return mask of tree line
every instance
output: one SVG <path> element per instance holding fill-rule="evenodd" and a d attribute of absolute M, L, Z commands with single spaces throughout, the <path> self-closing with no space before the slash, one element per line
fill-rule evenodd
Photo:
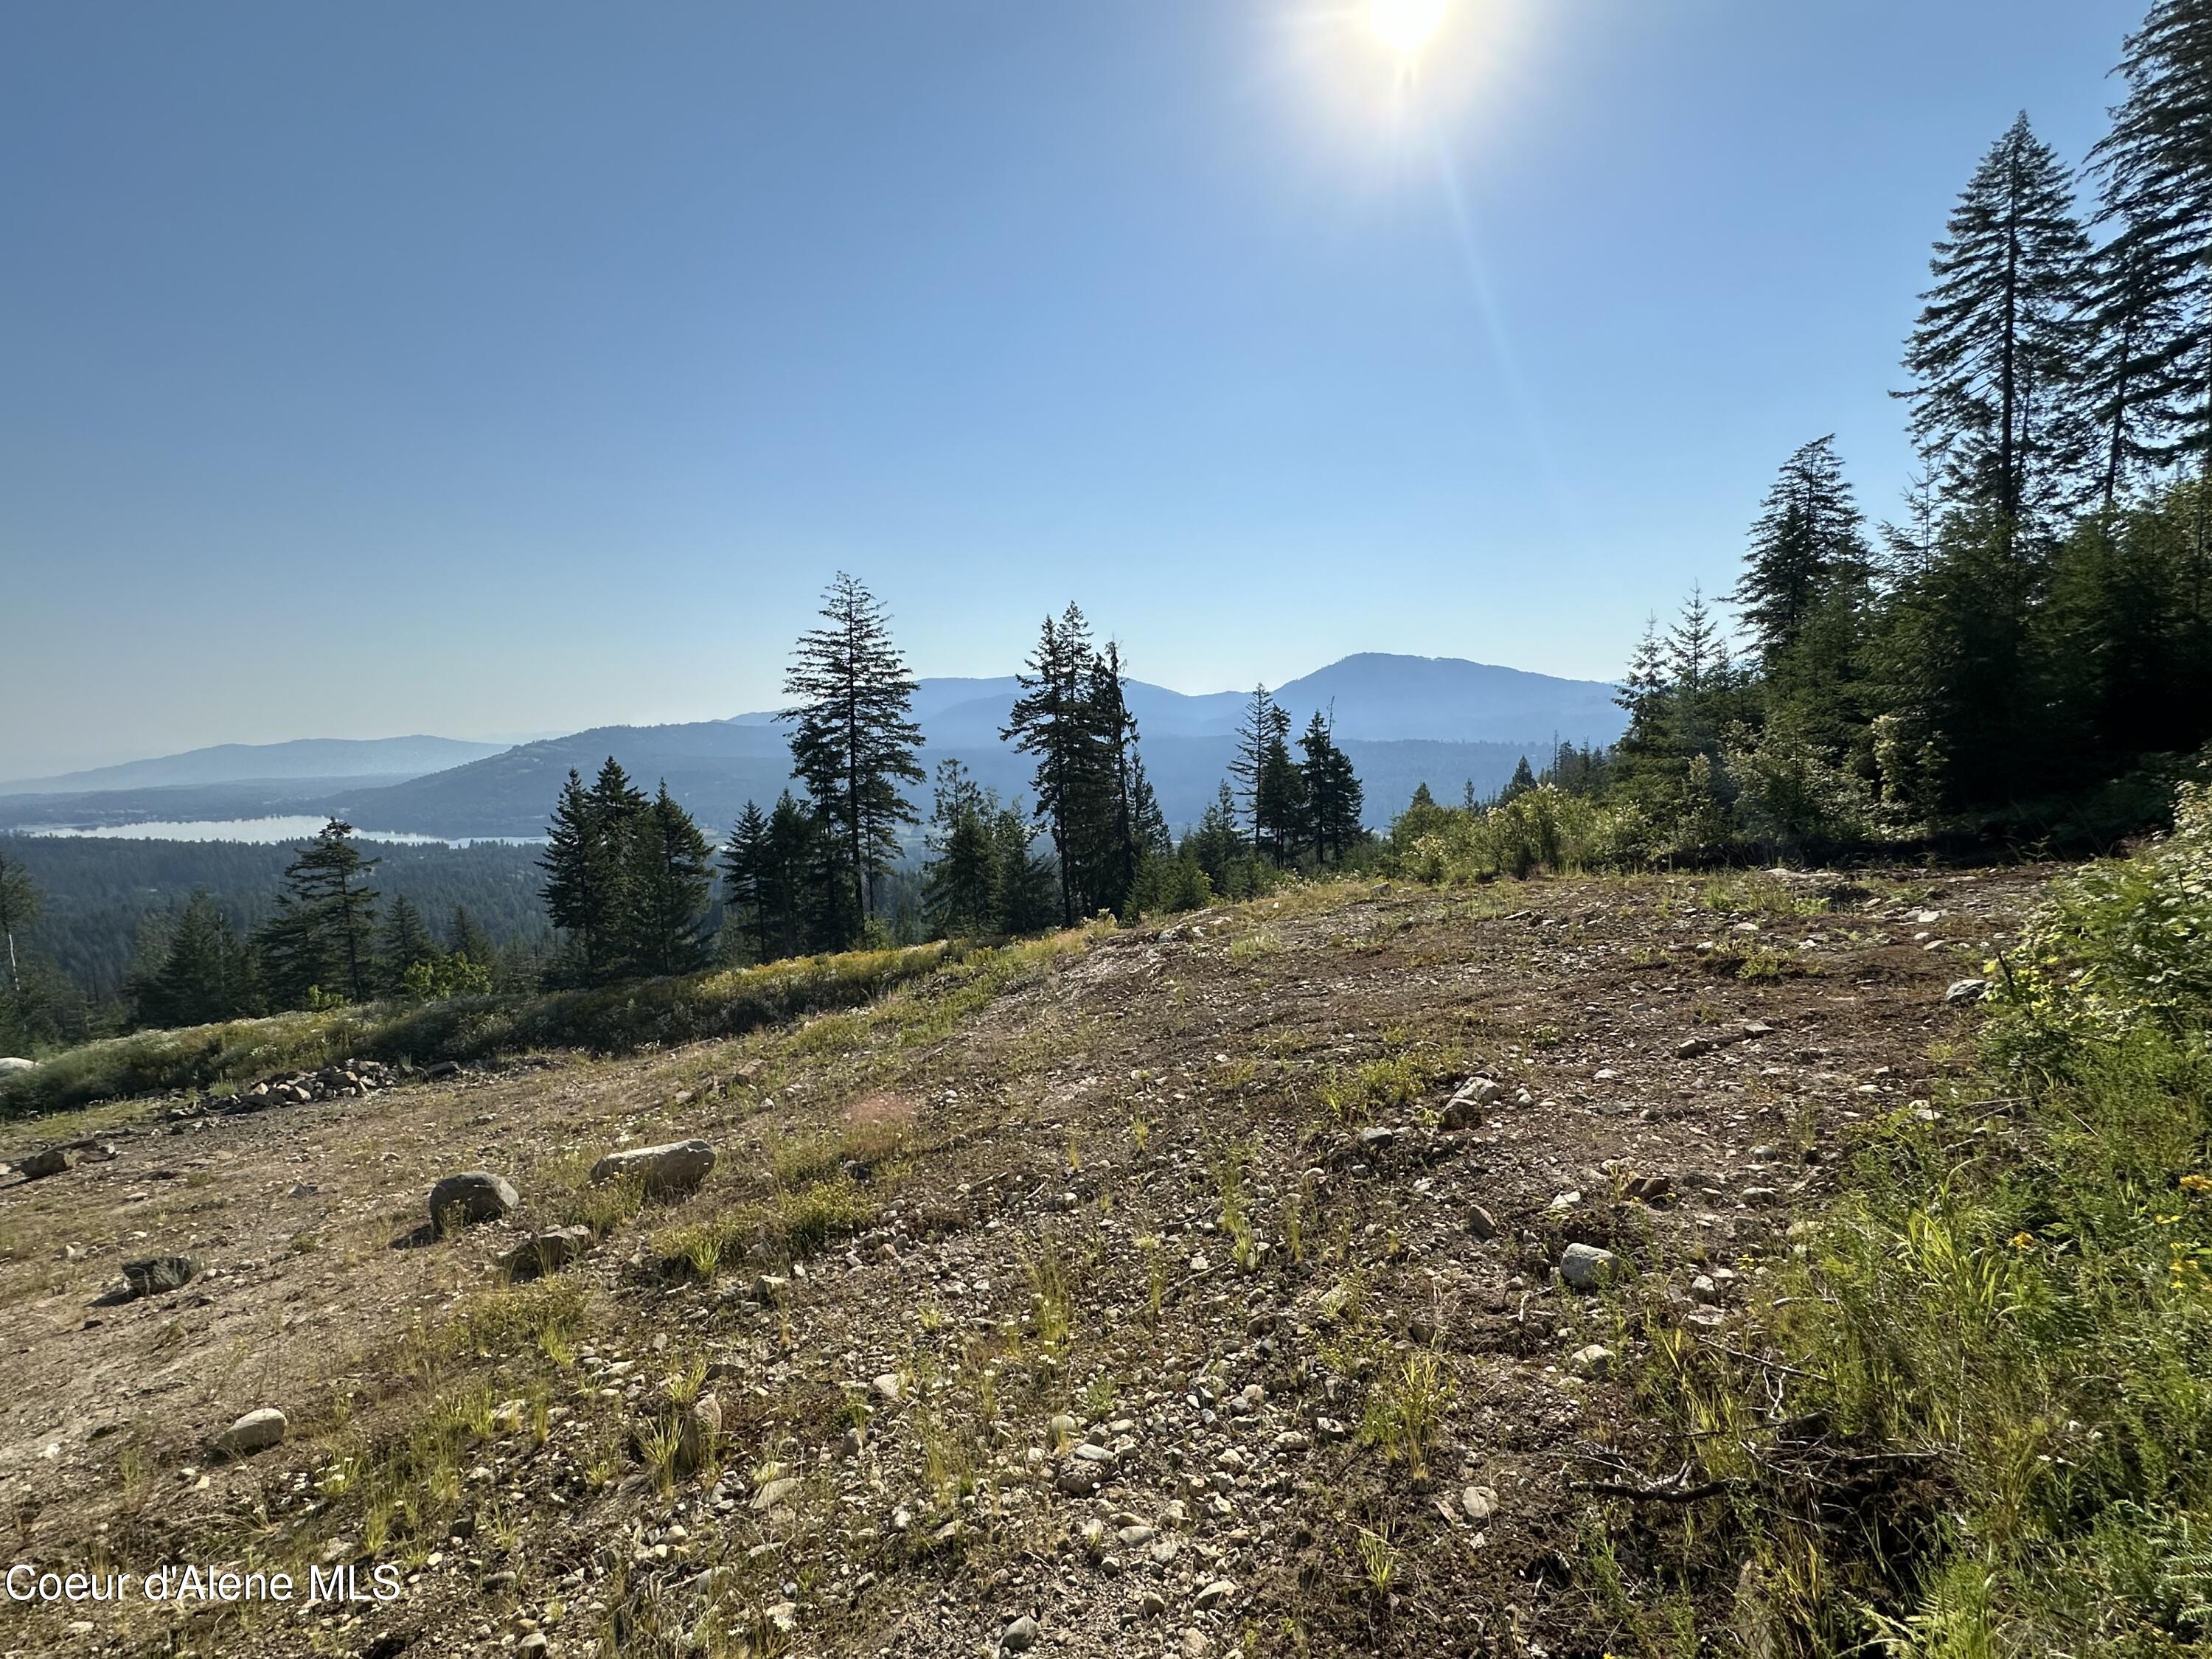
<path fill-rule="evenodd" d="M 1831 437 L 1807 441 L 1785 460 L 1752 527 L 1729 624 L 1695 592 L 1670 628 L 1648 628 L 1620 689 L 1629 726 L 1617 746 L 1572 781 L 1631 816 L 1623 841 L 1644 856 L 1705 854 L 1746 844 L 1785 851 L 1947 832 L 2099 839 L 2136 827 L 2168 795 L 2171 775 L 2212 736 L 2212 167 L 2203 112 L 2212 107 L 2212 0 L 2162 0 L 2124 46 L 2111 126 L 2075 170 L 2036 136 L 2025 113 L 1999 136 L 1966 181 L 1930 258 L 1931 281 L 1903 355 L 1909 428 L 1920 464 L 1899 519 L 1869 531 Z"/>
<path fill-rule="evenodd" d="M 611 757 L 590 784 L 573 770 L 556 806 L 544 867 L 547 909 L 563 936 L 555 974 L 566 983 L 603 984 L 640 975 L 691 971 L 714 961 L 763 961 L 934 935 L 981 937 L 1026 933 L 1097 915 L 1195 907 L 1218 895 L 1253 891 L 1285 870 L 1339 864 L 1366 842 L 1360 784 L 1323 715 L 1316 714 L 1291 754 L 1288 716 L 1261 689 L 1254 695 L 1234 764 L 1214 807 L 1177 842 L 1146 776 L 1119 643 L 1098 643 L 1079 606 L 1044 618 L 1001 738 L 1033 761 L 1033 799 L 1003 799 L 951 758 L 926 775 L 912 702 L 916 687 L 880 602 L 857 580 L 841 572 L 827 589 L 817 626 L 800 636 L 785 682 L 787 727 L 797 792 L 787 788 L 769 809 L 749 802 L 717 852 L 665 787 L 648 802 Z M 923 782 L 931 785 L 926 822 L 914 796 Z"/>

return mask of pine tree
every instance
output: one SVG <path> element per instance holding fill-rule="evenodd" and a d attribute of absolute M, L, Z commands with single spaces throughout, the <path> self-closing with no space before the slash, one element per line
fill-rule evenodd
<path fill-rule="evenodd" d="M 1499 801 L 1501 805 L 1508 804 L 1537 787 L 1537 780 L 1525 753 L 1518 760 L 1507 784 L 1500 793 Z"/>
<path fill-rule="evenodd" d="M 1261 818 L 1261 793 L 1273 747 L 1286 734 L 1288 716 L 1275 703 L 1264 684 L 1255 686 L 1237 736 L 1236 750 L 1227 769 L 1244 804 L 1245 820 L 1251 827 L 1251 845 L 1255 852 L 1261 850 L 1265 830 Z"/>
<path fill-rule="evenodd" d="M 500 957 L 488 935 L 465 906 L 457 905 L 453 910 L 447 927 L 447 948 L 452 954 L 485 969 L 495 968 Z"/>
<path fill-rule="evenodd" d="M 994 854 L 994 889 L 997 915 L 995 931 L 1014 935 L 1033 933 L 1051 927 L 1057 913 L 1054 870 L 1035 849 L 1040 828 L 1018 799 L 1000 808 L 990 826 Z"/>
<path fill-rule="evenodd" d="M 40 907 L 40 894 L 20 860 L 9 860 L 4 852 L 0 852 L 0 939 L 4 939 L 10 991 L 21 991 L 22 977 L 18 957 L 16 935 L 37 919 Z"/>
<path fill-rule="evenodd" d="M 2075 376 L 2088 268 L 2088 240 L 2072 211 L 2069 174 L 2053 150 L 2034 137 L 2024 113 L 1987 154 L 1960 198 L 1929 266 L 1935 280 L 1907 349 L 1915 437 L 1925 451 L 1942 458 L 1952 501 L 1989 515 L 2001 539 L 2008 543 L 2024 531 L 2045 533 L 2071 501 L 2088 447 Z"/>
<path fill-rule="evenodd" d="M 1246 854 L 1246 845 L 1238 826 L 1238 812 L 1230 782 L 1222 781 L 1215 801 L 1207 807 L 1196 827 L 1184 841 L 1184 849 L 1197 859 L 1214 893 L 1230 894 L 1237 866 Z"/>
<path fill-rule="evenodd" d="M 627 840 L 629 870 L 625 887 L 630 896 L 629 957 L 645 974 L 663 976 L 696 972 L 708 965 L 707 918 L 712 888 L 709 846 L 692 817 L 671 795 L 664 779 L 652 801 L 644 808 Z"/>
<path fill-rule="evenodd" d="M 289 1006 L 302 1006 L 312 990 L 364 1000 L 374 986 L 375 903 L 379 895 L 365 883 L 378 860 L 364 858 L 353 842 L 353 826 L 334 818 L 297 853 L 286 870 L 276 914 L 264 930 L 264 949 L 275 985 Z"/>
<path fill-rule="evenodd" d="M 759 892 L 763 939 L 774 942 L 764 956 L 796 957 L 805 952 L 815 940 L 814 876 L 821 863 L 817 848 L 825 840 L 819 822 L 786 790 L 781 795 L 769 818 L 763 857 Z"/>
<path fill-rule="evenodd" d="M 379 956 L 380 988 L 386 994 L 397 993 L 404 984 L 408 970 L 419 963 L 435 960 L 441 952 L 416 908 L 404 895 L 395 896 L 386 912 L 380 933 Z"/>
<path fill-rule="evenodd" d="M 234 1018 L 252 1012 L 253 999 L 250 953 L 206 890 L 196 889 L 167 933 L 167 945 L 157 968 L 131 987 L 142 1024 L 169 1027 L 209 1024 Z"/>
<path fill-rule="evenodd" d="M 1304 836 L 1320 862 L 1334 865 L 1363 836 L 1364 793 L 1347 755 L 1334 743 L 1331 723 L 1317 709 L 1298 744 L 1304 757 L 1301 769 L 1304 815 Z"/>
<path fill-rule="evenodd" d="M 931 857 L 924 875 L 924 911 L 932 927 L 944 938 L 975 937 L 990 932 L 999 915 L 997 887 L 1000 852 L 992 828 L 999 806 L 994 796 L 978 787 L 960 761 L 947 757 L 937 768 L 929 845 Z"/>
<path fill-rule="evenodd" d="M 1861 532 L 1862 520 L 1830 435 L 1800 447 L 1786 461 L 1753 526 L 1745 569 L 1729 600 L 1738 608 L 1762 666 L 1771 672 L 1799 644 L 1818 610 L 1843 586 L 1863 590 L 1869 573 L 1869 557 Z"/>
<path fill-rule="evenodd" d="M 884 607 L 857 580 L 840 571 L 825 593 L 821 616 L 825 624 L 801 636 L 784 688 L 795 704 L 778 717 L 788 724 L 794 772 L 805 782 L 815 811 L 834 835 L 840 858 L 823 861 L 824 874 L 841 873 L 850 894 L 823 895 L 840 945 L 858 938 L 872 910 L 875 883 L 899 856 L 898 826 L 919 822 L 912 805 L 900 791 L 901 783 L 922 781 L 925 775 L 915 756 L 922 737 L 910 714 L 915 682 L 891 638 Z"/>
<path fill-rule="evenodd" d="M 626 971 L 633 905 L 628 886 L 631 869 L 630 841 L 647 806 L 644 797 L 611 755 L 588 789 L 572 769 L 550 823 L 547 850 L 538 861 L 546 877 L 543 895 L 549 916 L 569 938 L 578 957 L 574 976 L 585 985 L 611 982 Z"/>
<path fill-rule="evenodd" d="M 1087 623 L 1079 609 L 1071 603 L 1060 618 L 1045 617 L 1038 643 L 1018 679 L 1020 690 L 1001 738 L 1036 760 L 1033 778 L 1038 811 L 1048 827 L 1058 861 L 1063 926 L 1073 926 L 1089 890 L 1085 859 L 1095 850 L 1091 813 L 1097 799 L 1098 758 L 1094 747 L 1094 711 L 1091 703 L 1094 659 Z"/>
<path fill-rule="evenodd" d="M 2134 460 L 2160 466 L 2193 459 L 2200 468 L 2212 465 L 2212 0 L 2157 0 L 2141 27 L 2126 40 L 2119 72 L 2129 89 L 2091 159 L 2100 183 L 2100 217 L 2115 230 L 2100 267 L 2094 318 L 2098 343 L 2094 355 L 2105 428 L 2105 469 L 2114 492 L 2118 472 Z"/>
<path fill-rule="evenodd" d="M 754 801 L 748 799 L 723 849 L 722 860 L 725 909 L 732 923 L 751 945 L 755 961 L 770 960 L 768 907 L 765 902 L 769 852 L 769 820 Z"/>

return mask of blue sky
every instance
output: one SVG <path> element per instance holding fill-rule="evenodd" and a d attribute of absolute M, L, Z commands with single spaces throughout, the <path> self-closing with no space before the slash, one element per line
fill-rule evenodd
<path fill-rule="evenodd" d="M 849 567 L 883 595 L 921 673 L 1006 672 L 1046 611 L 1077 599 L 1144 678 L 1192 692 L 1283 681 L 1356 649 L 1456 655 L 1576 677 L 1611 678 L 1649 610 L 1727 586 L 1760 491 L 1791 447 L 1832 430 L 1872 512 L 1891 512 L 1906 470 L 1895 361 L 1946 210 L 1979 155 L 2021 108 L 2073 159 L 2100 131 L 2119 44 L 2144 0 L 1452 0 L 1443 30 L 1408 70 L 1352 6 L 1253 0 L 878 3 L 196 4 L 14 5 L 0 25 L 0 777 L 215 742 L 428 732 L 467 736 L 720 715 L 774 703 L 786 651 L 832 570 Z"/>

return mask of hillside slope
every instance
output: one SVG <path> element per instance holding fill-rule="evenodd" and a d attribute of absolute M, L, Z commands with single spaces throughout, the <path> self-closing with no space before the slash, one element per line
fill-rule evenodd
<path fill-rule="evenodd" d="M 1636 1382 L 1655 1342 L 1740 1344 L 1794 1212 L 1818 1199 L 1853 1124 L 1918 1105 L 1941 1079 L 1930 1050 L 1964 1029 L 1944 983 L 2003 934 L 2035 878 L 2012 871 L 1937 878 L 1555 882 L 1457 895 L 1345 886 L 970 959 L 864 1009 L 732 1041 L 610 1061 L 568 1057 L 331 1103 L 191 1119 L 182 1137 L 139 1107 L 0 1129 L 0 1157 L 88 1135 L 115 1152 L 41 1183 L 1 1186 L 0 1304 L 15 1315 L 0 1447 L 15 1558 L 52 1565 L 170 1559 L 401 1566 L 404 1592 L 388 1606 L 28 1609 L 9 1648 L 430 1656 L 500 1651 L 944 1656 L 992 1652 L 1601 1654 L 1620 1633 L 1592 1578 L 1584 1517 L 1609 1515 L 1632 1573 L 1628 1506 L 1587 1490 L 1640 1419 Z M 703 1191 L 644 1207 L 586 1176 L 602 1152 L 688 1136 L 720 1150 Z M 515 1217 L 426 1240 L 423 1196 L 438 1177 L 482 1166 L 515 1183 Z M 503 1285 L 493 1263 L 531 1230 L 572 1222 L 605 1233 L 582 1261 L 538 1285 Z M 188 1251 L 211 1269 L 183 1292 L 90 1307 L 127 1257 Z M 212 1465 L 201 1444 L 246 1411 L 275 1406 L 291 1419 L 285 1444 Z M 1579 1296 L 1553 1273 L 1571 1243 L 1618 1253 L 1613 1296 Z M 1737 1586 L 1690 1583 L 1700 1628 L 1726 1626 Z M 1478 1122 L 1443 1111 L 1469 1075 L 1498 1085 Z"/>
<path fill-rule="evenodd" d="M 0 782 L 0 794 L 77 794 L 99 792 L 361 777 L 394 779 L 420 775 L 500 752 L 501 744 L 419 735 L 378 739 L 300 739 L 266 744 L 222 744 L 45 778 Z"/>

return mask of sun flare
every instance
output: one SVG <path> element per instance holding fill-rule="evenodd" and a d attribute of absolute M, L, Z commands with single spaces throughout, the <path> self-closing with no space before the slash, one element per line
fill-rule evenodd
<path fill-rule="evenodd" d="M 1387 45 L 1404 58 L 1417 55 L 1436 33 L 1446 14 L 1448 0 L 1371 0 L 1370 18 L 1373 27 Z"/>

